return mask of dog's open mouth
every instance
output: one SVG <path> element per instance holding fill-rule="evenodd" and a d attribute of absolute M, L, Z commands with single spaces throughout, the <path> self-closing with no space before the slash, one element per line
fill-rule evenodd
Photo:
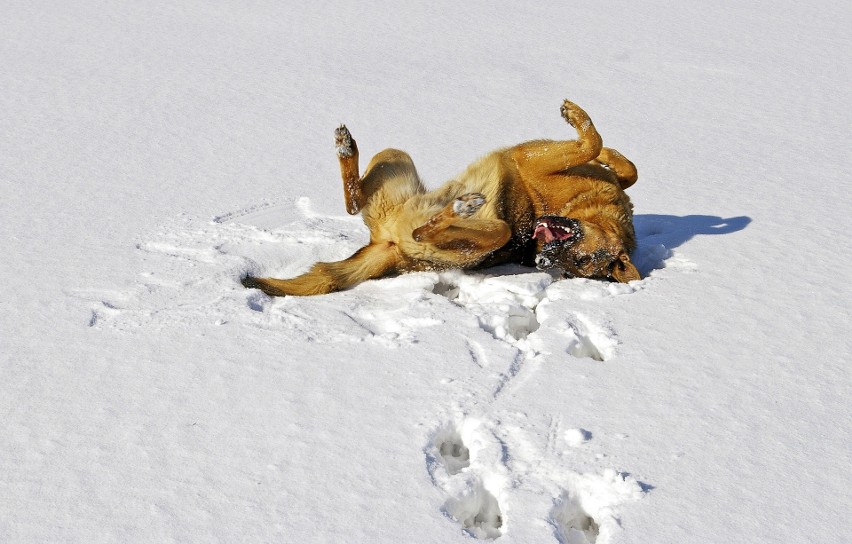
<path fill-rule="evenodd" d="M 556 216 L 543 216 L 536 221 L 533 237 L 547 243 L 555 241 L 565 241 L 573 238 L 577 235 L 576 225 L 576 221 L 569 219 Z"/>

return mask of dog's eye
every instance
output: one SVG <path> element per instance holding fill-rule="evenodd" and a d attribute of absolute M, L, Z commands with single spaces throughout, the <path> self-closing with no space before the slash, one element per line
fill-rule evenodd
<path fill-rule="evenodd" d="M 576 261 L 576 265 L 580 267 L 583 267 L 587 265 L 592 261 L 592 257 L 590 255 L 586 255 L 581 257 Z"/>

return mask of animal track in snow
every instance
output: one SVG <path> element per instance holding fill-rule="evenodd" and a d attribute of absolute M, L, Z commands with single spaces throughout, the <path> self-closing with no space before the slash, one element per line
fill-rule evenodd
<path fill-rule="evenodd" d="M 618 512 L 621 505 L 642 498 L 651 488 L 628 475 L 609 468 L 597 473 L 581 474 L 565 467 L 566 458 L 573 459 L 572 464 L 580 461 L 576 453 L 567 455 L 555 443 L 562 441 L 573 448 L 592 440 L 592 432 L 579 428 L 560 431 L 559 416 L 551 418 L 547 440 L 543 443 L 534 441 L 542 435 L 537 432 L 526 433 L 519 419 L 509 426 L 497 420 L 487 425 L 480 420 L 466 419 L 458 424 L 444 424 L 433 432 L 425 449 L 427 468 L 435 486 L 448 495 L 441 511 L 457 523 L 466 534 L 479 539 L 497 539 L 507 530 L 506 520 L 508 515 L 520 535 L 531 535 L 541 530 L 537 524 L 545 520 L 552 528 L 552 534 L 560 544 L 607 544 L 621 528 Z M 544 502 L 538 512 L 511 498 L 548 495 L 554 497 L 550 507 Z M 516 513 L 503 507 L 514 503 L 517 507 Z"/>
<path fill-rule="evenodd" d="M 495 539 L 501 536 L 501 528 L 503 524 L 502 514 L 496 498 L 483 486 L 482 482 L 476 482 L 470 490 L 462 496 L 448 500 L 445 506 L 445 511 L 462 525 L 465 531 L 472 536 L 482 539 Z"/>
<path fill-rule="evenodd" d="M 595 323 L 591 318 L 579 313 L 565 314 L 554 320 L 544 308 L 552 302 L 548 296 L 548 289 L 553 283 L 553 278 L 548 274 L 519 269 L 517 274 L 499 274 L 500 268 L 497 275 L 480 275 L 455 271 L 441 273 L 431 289 L 433 293 L 443 296 L 475 316 L 481 329 L 489 333 L 495 338 L 516 346 L 527 355 L 535 356 L 539 351 L 530 337 L 539 330 L 546 319 L 551 322 L 551 328 L 563 337 L 564 350 L 573 356 L 604 361 L 613 355 L 617 344 L 616 335 L 608 328 Z"/>
<path fill-rule="evenodd" d="M 436 435 L 435 444 L 439 458 L 450 475 L 455 475 L 470 465 L 470 455 L 469 450 L 464 444 L 458 431 L 454 429 L 447 429 L 440 432 Z"/>
<path fill-rule="evenodd" d="M 491 392 L 493 399 L 525 383 L 541 361 L 564 359 L 564 355 L 601 361 L 611 358 L 615 353 L 618 341 L 612 328 L 583 313 L 572 310 L 575 305 L 595 313 L 599 299 L 608 299 L 631 291 L 626 286 L 621 290 L 609 291 L 610 284 L 580 280 L 573 282 L 555 282 L 552 275 L 516 266 L 501 266 L 483 273 L 452 271 L 422 275 L 423 279 L 432 278 L 431 293 L 445 298 L 475 318 L 478 327 L 496 339 L 515 348 L 516 353 L 508 358 L 502 358 L 497 381 Z M 483 369 L 487 361 L 471 348 L 472 342 L 468 338 L 467 345 L 471 360 Z M 584 296 L 592 297 L 592 302 L 585 300 Z"/>
<path fill-rule="evenodd" d="M 545 295 L 545 288 L 553 281 L 548 274 L 520 274 L 516 276 L 497 276 L 472 274 L 459 271 L 451 271 L 440 274 L 432 289 L 433 293 L 443 296 L 473 314 L 477 319 L 481 328 L 496 338 L 511 343 L 516 343 L 526 338 L 540 327 L 536 314 L 536 308 Z"/>
<path fill-rule="evenodd" d="M 582 358 L 587 357 L 599 361 L 604 361 L 611 357 L 617 344 L 614 333 L 596 324 L 581 314 L 577 314 L 571 318 L 567 318 L 562 328 L 563 334 L 572 340 L 567 350 L 573 356 Z"/>
<path fill-rule="evenodd" d="M 498 464 L 488 468 L 489 460 L 474 459 L 475 455 L 465 443 L 463 436 L 481 435 L 474 440 L 481 449 L 485 448 L 493 452 L 496 444 L 499 450 L 499 443 L 493 436 L 487 437 L 475 429 L 479 425 L 474 421 L 468 421 L 461 425 L 444 425 L 437 430 L 426 449 L 427 467 L 434 484 L 450 496 L 443 505 L 443 510 L 447 516 L 456 521 L 468 535 L 481 539 L 496 539 L 502 535 L 503 515 L 498 501 L 493 491 L 489 489 L 485 482 L 499 480 L 494 476 L 506 468 Z"/>
<path fill-rule="evenodd" d="M 562 544 L 596 544 L 600 529 L 597 521 L 584 510 L 578 498 L 564 492 L 557 501 L 551 514 L 551 520 L 556 529 L 557 537 Z"/>
<path fill-rule="evenodd" d="M 463 441 L 461 427 L 451 424 L 446 424 L 434 431 L 432 438 L 425 449 L 428 470 L 433 482 L 437 483 L 439 470 L 443 470 L 447 475 L 452 476 L 459 473 L 470 465 L 470 451 Z"/>
<path fill-rule="evenodd" d="M 641 499 L 647 488 L 630 476 L 608 468 L 601 474 L 576 475 L 571 479 L 568 487 L 562 491 L 550 513 L 550 522 L 555 530 L 555 535 L 561 544 L 604 544 L 610 541 L 612 534 L 620 530 L 622 524 L 616 514 L 616 507 L 626 502 Z"/>
<path fill-rule="evenodd" d="M 533 294 L 519 294 L 510 290 L 497 288 L 487 277 L 479 278 L 456 271 L 441 274 L 439 281 L 434 285 L 432 292 L 445 297 L 475 316 L 480 328 L 499 340 L 516 345 L 538 329 L 540 325 L 536 316 L 535 309 L 540 300 L 539 295 L 543 295 L 543 289 Z"/>

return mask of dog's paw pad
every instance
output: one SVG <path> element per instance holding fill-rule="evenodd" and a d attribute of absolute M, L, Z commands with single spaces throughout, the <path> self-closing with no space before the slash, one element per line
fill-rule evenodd
<path fill-rule="evenodd" d="M 570 126 L 576 128 L 577 124 L 576 123 L 577 118 L 580 114 L 579 113 L 580 109 L 577 105 L 570 101 L 566 99 L 563 103 L 560 110 L 562 116 Z"/>
<path fill-rule="evenodd" d="M 468 217 L 472 215 L 485 204 L 486 200 L 484 196 L 480 193 L 468 193 L 457 198 L 453 204 L 453 212 L 457 215 L 463 217 Z"/>
<path fill-rule="evenodd" d="M 340 158 L 349 158 L 354 154 L 353 143 L 351 134 L 345 125 L 340 125 L 335 131 L 335 146 L 337 153 Z"/>

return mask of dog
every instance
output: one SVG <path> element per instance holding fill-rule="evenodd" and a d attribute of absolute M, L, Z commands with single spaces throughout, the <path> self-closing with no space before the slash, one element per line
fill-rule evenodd
<path fill-rule="evenodd" d="M 257 288 L 272 296 L 324 294 L 347 289 L 363 281 L 407 272 L 483 268 L 505 263 L 516 263 L 544 270 L 557 269 L 565 277 L 587 278 L 624 282 L 642 279 L 629 257 L 636 245 L 632 216 L 634 208 L 624 190 L 637 182 L 636 166 L 616 150 L 602 146 L 602 140 L 585 110 L 566 99 L 561 107 L 562 117 L 578 132 L 577 140 L 536 140 L 494 151 L 471 164 L 461 175 L 433 191 L 426 191 L 407 152 L 389 148 L 373 156 L 363 176 L 359 175 L 359 148 L 344 124 L 335 130 L 335 144 L 342 178 L 346 209 L 350 215 L 360 213 L 370 233 L 370 242 L 344 261 L 316 263 L 308 272 L 291 279 L 244 277 L 241 282 L 248 288 Z"/>

